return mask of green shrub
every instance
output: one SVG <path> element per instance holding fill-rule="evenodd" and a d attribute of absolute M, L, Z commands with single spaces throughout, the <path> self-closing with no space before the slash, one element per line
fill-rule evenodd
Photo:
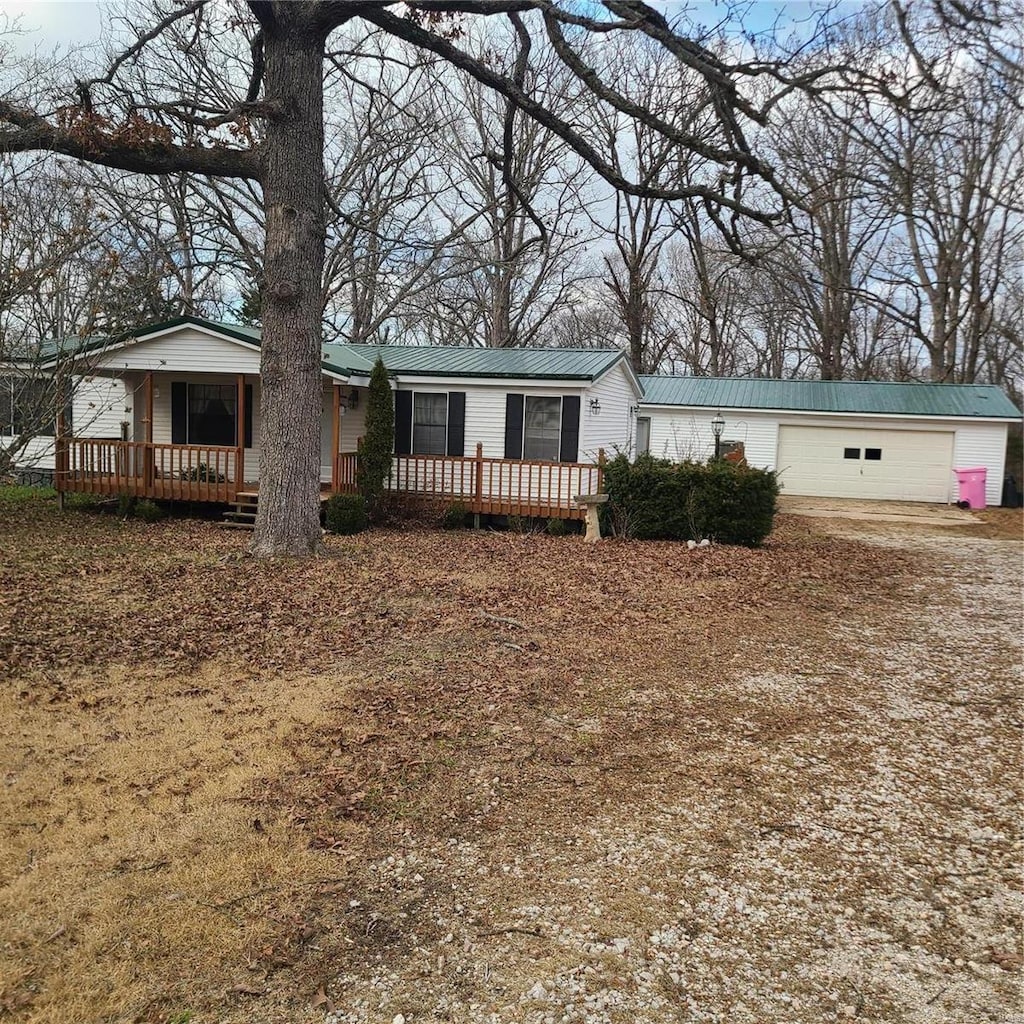
<path fill-rule="evenodd" d="M 565 536 L 568 532 L 568 524 L 564 519 L 556 518 L 552 518 L 547 521 L 546 528 L 546 532 L 553 537 L 558 537 Z"/>
<path fill-rule="evenodd" d="M 394 445 L 394 403 L 387 371 L 379 356 L 373 367 L 369 381 L 364 436 L 359 446 L 357 469 L 357 483 L 369 514 L 377 521 L 383 513 L 379 508 L 385 489 L 385 483 L 391 474 Z"/>
<path fill-rule="evenodd" d="M 454 530 L 464 528 L 467 522 L 468 510 L 467 506 L 461 501 L 456 500 L 444 506 L 440 515 L 440 525 L 443 530 Z"/>
<path fill-rule="evenodd" d="M 605 485 L 610 499 L 604 510 L 605 526 L 611 531 L 641 539 L 699 540 L 706 537 L 719 543 L 756 547 L 771 533 L 779 488 L 774 473 L 725 461 L 702 463 L 686 462 L 675 464 L 643 454 L 632 464 L 622 454 L 606 464 Z"/>
<path fill-rule="evenodd" d="M 355 494 L 337 494 L 331 496 L 326 503 L 325 516 L 326 527 L 331 533 L 346 535 L 356 534 L 366 529 L 369 524 L 366 499 L 361 495 Z"/>
<path fill-rule="evenodd" d="M 104 502 L 104 498 L 100 495 L 88 493 L 77 493 L 71 492 L 64 495 L 64 506 L 66 510 L 89 511 L 95 511 L 101 507 Z"/>
<path fill-rule="evenodd" d="M 215 469 L 204 462 L 200 462 L 197 466 L 183 469 L 180 472 L 179 476 L 183 481 L 206 482 L 216 482 L 221 483 L 226 481 L 226 477 Z"/>
<path fill-rule="evenodd" d="M 141 520 L 147 523 L 152 523 L 160 521 L 167 518 L 168 514 L 167 510 L 152 500 L 145 499 L 137 502 L 134 509 L 133 517 Z"/>

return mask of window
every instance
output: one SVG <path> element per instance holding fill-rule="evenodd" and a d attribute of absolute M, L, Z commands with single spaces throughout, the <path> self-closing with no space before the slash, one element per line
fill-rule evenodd
<path fill-rule="evenodd" d="M 561 397 L 549 397 L 526 396 L 525 401 L 523 441 L 523 459 L 530 460 L 558 461 L 560 456 L 561 424 Z"/>
<path fill-rule="evenodd" d="M 844 459 L 853 460 L 860 460 L 860 448 L 849 448 L 844 448 Z"/>
<path fill-rule="evenodd" d="M 446 454 L 447 444 L 448 395 L 444 394 L 433 394 L 416 392 L 413 397 L 412 454 Z"/>
<path fill-rule="evenodd" d="M 881 449 L 875 448 L 866 448 L 864 455 L 865 460 L 870 461 L 881 461 Z"/>
<path fill-rule="evenodd" d="M 638 417 L 636 421 L 636 453 L 638 456 L 650 452 L 650 443 L 651 421 L 650 417 Z"/>
<path fill-rule="evenodd" d="M 210 384 L 188 383 L 188 398 L 187 443 L 223 446 L 233 446 L 236 442 L 236 416 L 237 392 L 235 384 Z"/>
<path fill-rule="evenodd" d="M 12 376 L 0 379 L 0 435 L 17 436 L 24 434 L 35 435 L 56 433 L 54 410 L 56 396 L 54 380 L 50 379 Z M 68 430 L 70 430 L 70 419 L 68 419 Z"/>
<path fill-rule="evenodd" d="M 237 442 L 237 385 L 233 383 L 222 384 L 175 381 L 171 383 L 171 425 L 172 443 L 234 447 Z M 252 448 L 252 421 L 253 389 L 251 384 L 245 384 L 245 409 L 244 446 Z"/>

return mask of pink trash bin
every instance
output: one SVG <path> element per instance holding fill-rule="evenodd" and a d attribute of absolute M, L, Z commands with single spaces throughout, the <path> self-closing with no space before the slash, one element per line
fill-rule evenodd
<path fill-rule="evenodd" d="M 959 499 L 961 503 L 966 502 L 970 509 L 986 509 L 986 487 L 987 469 L 983 467 L 963 469 L 953 469 L 959 484 Z"/>

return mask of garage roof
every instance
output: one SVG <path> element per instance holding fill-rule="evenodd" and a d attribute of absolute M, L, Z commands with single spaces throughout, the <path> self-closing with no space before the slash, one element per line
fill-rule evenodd
<path fill-rule="evenodd" d="M 641 376 L 645 394 L 643 404 L 694 407 L 755 409 L 912 416 L 1017 419 L 1022 415 L 1001 389 L 995 385 L 793 380 L 652 376 Z"/>

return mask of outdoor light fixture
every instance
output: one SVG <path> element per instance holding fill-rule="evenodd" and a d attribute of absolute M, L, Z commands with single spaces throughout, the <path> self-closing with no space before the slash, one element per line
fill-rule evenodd
<path fill-rule="evenodd" d="M 353 388 L 350 392 L 348 399 L 348 408 L 353 409 L 358 407 L 359 397 L 359 393 L 357 389 Z"/>
<path fill-rule="evenodd" d="M 599 415 L 601 409 L 600 402 L 598 398 L 590 398 L 590 411 L 592 415 Z"/>
<path fill-rule="evenodd" d="M 719 410 L 711 421 L 711 427 L 715 441 L 714 459 L 719 461 L 721 449 L 721 439 L 725 424 L 724 418 L 722 416 Z"/>

